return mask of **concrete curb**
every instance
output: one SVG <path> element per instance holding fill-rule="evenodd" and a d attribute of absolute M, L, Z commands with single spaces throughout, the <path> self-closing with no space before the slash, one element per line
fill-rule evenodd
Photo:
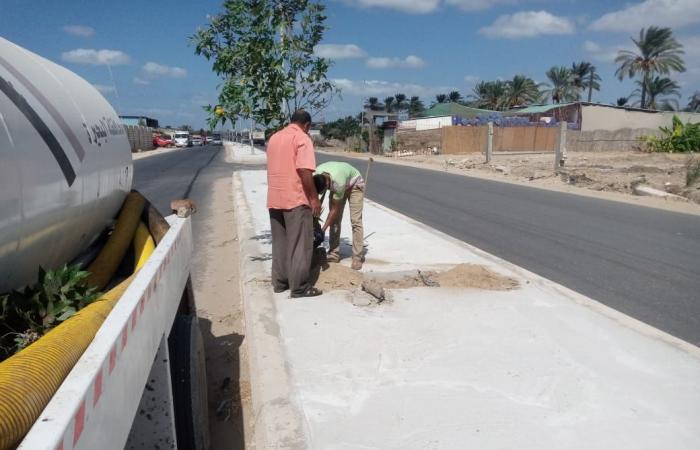
<path fill-rule="evenodd" d="M 262 258 L 256 245 L 256 239 L 247 202 L 241 190 L 243 186 L 239 175 L 234 173 L 232 179 L 234 199 L 234 213 L 237 219 L 238 237 L 240 248 L 240 287 L 244 313 L 246 341 L 248 349 L 256 448 L 261 449 L 282 449 L 299 450 L 308 448 L 306 428 L 302 412 L 294 400 L 291 380 L 286 365 L 284 350 L 276 317 L 277 312 Z"/>

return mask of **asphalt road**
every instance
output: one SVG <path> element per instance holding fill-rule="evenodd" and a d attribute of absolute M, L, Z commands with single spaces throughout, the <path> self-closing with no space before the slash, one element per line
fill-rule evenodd
<path fill-rule="evenodd" d="M 368 198 L 594 299 L 696 345 L 700 345 L 700 217 L 669 212 L 614 202 L 426 170 L 375 162 L 372 167 L 367 190 Z M 170 199 L 189 196 L 200 202 L 207 194 L 207 186 L 214 179 L 231 174 L 237 167 L 222 161 L 220 147 L 207 146 L 176 151 L 135 161 L 135 188 L 140 190 L 164 212 L 168 212 Z M 364 173 L 366 161 L 347 159 Z M 330 157 L 318 154 L 318 162 L 328 161 Z M 365 233 L 371 233 L 372 225 L 367 223 Z"/>
<path fill-rule="evenodd" d="M 700 217 L 539 189 L 396 165 L 375 162 L 372 166 L 367 188 L 368 198 L 556 282 L 696 345 L 700 345 Z M 365 173 L 366 161 L 333 156 L 332 160 L 346 160 Z M 318 155 L 318 161 L 323 162 L 332 158 L 326 155 Z M 372 232 L 372 224 L 365 224 L 366 233 Z"/>

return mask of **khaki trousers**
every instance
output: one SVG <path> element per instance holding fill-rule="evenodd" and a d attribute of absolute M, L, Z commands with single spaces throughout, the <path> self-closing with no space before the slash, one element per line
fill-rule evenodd
<path fill-rule="evenodd" d="M 362 214 L 364 193 L 364 187 L 353 187 L 348 200 L 350 211 L 350 215 L 352 231 L 352 252 L 353 258 L 362 258 L 364 250 L 364 239 Z M 340 244 L 341 224 L 346 202 L 343 201 L 339 217 L 335 223 L 330 227 L 329 242 L 329 257 L 339 259 L 340 255 Z"/>
<path fill-rule="evenodd" d="M 310 285 L 309 281 L 313 250 L 313 219 L 311 209 L 307 206 L 300 206 L 290 210 L 269 209 L 271 227 L 272 249 L 272 275 L 271 279 L 273 287 L 280 289 L 289 288 L 293 294 L 302 294 Z"/>

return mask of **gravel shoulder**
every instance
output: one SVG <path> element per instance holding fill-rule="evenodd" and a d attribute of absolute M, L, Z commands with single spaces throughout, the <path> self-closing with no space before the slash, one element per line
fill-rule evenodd
<path fill-rule="evenodd" d="M 563 171 L 559 174 L 553 172 L 553 156 L 549 154 L 518 154 L 496 155 L 491 164 L 486 164 L 482 154 L 454 155 L 415 155 L 398 158 L 349 152 L 333 147 L 320 147 L 316 150 L 322 154 L 365 159 L 371 156 L 377 161 L 438 171 L 561 192 L 690 214 L 700 215 L 700 204 L 690 200 L 679 200 L 633 195 L 634 186 L 641 184 L 691 197 L 700 203 L 700 182 L 690 188 L 685 187 L 685 165 L 689 156 L 680 154 L 659 154 L 620 152 L 601 153 L 583 152 L 569 152 Z"/>

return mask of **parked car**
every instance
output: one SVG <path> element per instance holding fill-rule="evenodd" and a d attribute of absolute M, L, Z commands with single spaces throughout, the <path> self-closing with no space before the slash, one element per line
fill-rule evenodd
<path fill-rule="evenodd" d="M 157 148 L 160 147 L 168 147 L 172 145 L 173 145 L 173 141 L 168 136 L 155 134 L 153 137 L 153 146 Z"/>
<path fill-rule="evenodd" d="M 222 139 L 220 134 L 213 134 L 211 137 L 211 144 L 214 145 L 222 145 Z"/>
<path fill-rule="evenodd" d="M 191 144 L 194 146 L 203 146 L 204 144 L 204 142 L 202 136 L 198 135 L 192 135 L 191 140 Z"/>
<path fill-rule="evenodd" d="M 190 137 L 189 132 L 185 131 L 179 131 L 175 133 L 174 138 L 174 143 L 176 147 L 188 147 L 192 145 L 190 139 Z"/>

